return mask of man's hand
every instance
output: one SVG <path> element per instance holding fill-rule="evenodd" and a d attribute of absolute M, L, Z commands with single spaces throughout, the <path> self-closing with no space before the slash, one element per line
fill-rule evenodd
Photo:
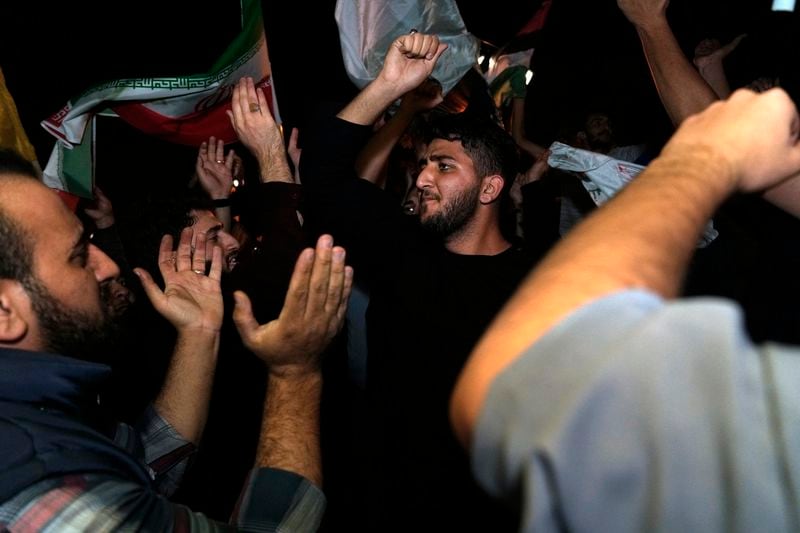
<path fill-rule="evenodd" d="M 197 234 L 194 250 L 191 246 L 193 231 L 190 226 L 182 231 L 177 251 L 173 251 L 173 238 L 166 234 L 161 241 L 158 264 L 165 286 L 163 292 L 156 284 L 148 273 L 140 268 L 133 269 L 141 281 L 144 289 L 154 308 L 180 332 L 199 330 L 216 333 L 221 327 L 223 315 L 223 303 L 220 285 L 222 266 L 222 250 L 218 247 L 214 247 L 210 270 L 206 276 L 206 233 Z"/>
<path fill-rule="evenodd" d="M 291 132 L 287 149 L 287 152 L 294 168 L 294 174 L 295 182 L 299 184 L 301 181 L 299 171 L 300 159 L 302 154 L 302 150 L 298 144 L 299 132 L 298 128 L 294 127 Z"/>
<path fill-rule="evenodd" d="M 199 149 L 195 169 L 199 180 L 203 188 L 212 199 L 224 199 L 230 196 L 234 177 L 241 168 L 241 160 L 232 149 L 225 156 L 224 141 L 211 136 L 207 142 L 203 142 Z"/>
<path fill-rule="evenodd" d="M 765 77 L 760 77 L 755 79 L 745 86 L 747 88 L 758 93 L 766 92 L 768 90 L 780 86 L 779 78 Z"/>
<path fill-rule="evenodd" d="M 296 263 L 281 313 L 277 319 L 260 326 L 253 315 L 249 298 L 240 290 L 234 294 L 236 302 L 233 317 L 245 346 L 265 362 L 269 367 L 272 374 L 281 376 L 302 375 L 317 372 L 319 368 L 319 356 L 340 329 L 344 319 L 347 302 L 352 284 L 353 272 L 351 267 L 345 265 L 345 250 L 340 247 L 334 247 L 332 237 L 323 234 L 319 239 L 315 250 L 308 248 L 301 253 Z"/>
<path fill-rule="evenodd" d="M 414 89 L 430 76 L 437 61 L 448 45 L 440 42 L 437 36 L 418 33 L 413 33 L 399 37 L 390 45 L 379 77 L 384 81 L 392 85 L 402 94 Z"/>
<path fill-rule="evenodd" d="M 768 189 L 797 174 L 800 164 L 800 147 L 798 143 L 798 133 L 800 126 L 796 107 L 783 89 L 773 89 L 761 94 L 740 88 L 727 101 L 714 103 L 704 111 L 686 119 L 664 148 L 661 157 L 674 157 L 678 159 L 692 153 L 702 153 L 704 157 L 717 158 L 725 165 L 735 190 L 750 192 Z"/>
<path fill-rule="evenodd" d="M 400 108 L 408 111 L 413 114 L 432 109 L 441 103 L 444 99 L 442 92 L 442 86 L 438 81 L 432 78 L 426 78 L 421 84 L 404 95 L 401 100 Z"/>
<path fill-rule="evenodd" d="M 617 5 L 632 24 L 638 28 L 645 29 L 649 26 L 655 23 L 666 23 L 666 11 L 669 4 L 669 0 L 617 0 Z"/>
<path fill-rule="evenodd" d="M 551 154 L 550 149 L 546 149 L 537 156 L 534 162 L 527 171 L 518 175 L 516 180 L 520 187 L 539 180 L 549 171 L 550 167 L 548 163 L 548 159 Z"/>
<path fill-rule="evenodd" d="M 262 181 L 284 181 L 292 184 L 293 180 L 289 170 L 282 136 L 279 128 L 272 115 L 266 98 L 261 88 L 256 88 L 253 79 L 249 77 L 242 77 L 234 88 L 231 101 L 231 110 L 226 112 L 239 139 L 258 160 L 261 172 Z"/>
<path fill-rule="evenodd" d="M 746 36 L 746 34 L 741 34 L 724 46 L 716 39 L 711 38 L 703 39 L 695 48 L 693 61 L 696 67 L 702 70 L 707 65 L 720 62 L 735 49 Z"/>
<path fill-rule="evenodd" d="M 112 204 L 110 200 L 104 194 L 98 186 L 93 189 L 94 197 L 94 201 L 91 207 L 84 208 L 84 211 L 93 221 L 97 229 L 106 229 L 114 225 L 115 221 Z"/>

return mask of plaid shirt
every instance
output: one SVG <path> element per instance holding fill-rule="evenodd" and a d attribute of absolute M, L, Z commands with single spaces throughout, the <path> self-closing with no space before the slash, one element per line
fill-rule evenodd
<path fill-rule="evenodd" d="M 166 497 L 177 488 L 190 457 L 195 450 L 194 445 L 183 439 L 151 406 L 136 428 L 120 423 L 115 436 L 115 443 L 144 462 L 154 482 L 154 489 L 117 476 L 91 473 L 48 478 L 33 484 L 0 506 L 0 532 L 67 531 L 226 531 L 238 529 L 248 531 L 313 531 L 318 528 L 325 505 L 325 499 L 321 491 L 304 478 L 290 472 L 266 468 L 254 469 L 249 476 L 230 524 L 216 522 L 183 506 L 169 502 Z"/>

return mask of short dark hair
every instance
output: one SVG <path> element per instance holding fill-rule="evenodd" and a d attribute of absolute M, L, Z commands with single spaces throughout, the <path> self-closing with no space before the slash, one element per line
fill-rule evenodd
<path fill-rule="evenodd" d="M 157 272 L 157 253 L 162 236 L 166 234 L 172 234 L 174 245 L 177 245 L 181 232 L 185 227 L 193 225 L 195 221 L 192 215 L 192 210 L 203 210 L 214 211 L 214 203 L 204 192 L 193 189 L 177 187 L 171 189 L 154 191 L 141 197 L 123 208 L 118 229 L 131 265 L 142 267 L 151 272 Z"/>
<path fill-rule="evenodd" d="M 517 145 L 509 133 L 496 122 L 484 114 L 465 112 L 459 114 L 437 115 L 430 119 L 424 141 L 428 143 L 435 139 L 444 139 L 450 141 L 460 141 L 464 150 L 471 159 L 479 179 L 488 176 L 498 174 L 505 180 L 498 199 L 499 226 L 502 233 L 508 240 L 514 240 L 516 221 L 510 194 L 511 188 L 520 170 L 520 153 Z"/>
<path fill-rule="evenodd" d="M 516 178 L 519 168 L 519 152 L 516 144 L 512 137 L 501 127 L 491 119 L 482 115 L 464 112 L 459 114 L 439 115 L 431 118 L 425 137 L 425 142 L 429 143 L 435 139 L 444 139 L 450 141 L 460 141 L 465 151 L 472 160 L 479 178 L 495 174 L 501 175 L 505 181 L 504 191 L 508 190 Z"/>
<path fill-rule="evenodd" d="M 32 239 L 28 232 L 23 229 L 18 222 L 13 220 L 0 203 L 0 278 L 19 281 L 25 285 L 31 282 L 33 274 L 33 250 Z M 33 165 L 16 152 L 9 149 L 0 149 L 0 182 L 7 182 L 13 179 L 37 179 L 37 174 Z"/>

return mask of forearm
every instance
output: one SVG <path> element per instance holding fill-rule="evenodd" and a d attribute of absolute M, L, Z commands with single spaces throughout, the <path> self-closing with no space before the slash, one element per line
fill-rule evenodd
<path fill-rule="evenodd" d="M 563 239 L 524 283 L 495 320 L 474 351 L 459 380 L 452 399 L 451 414 L 456 431 L 462 442 L 467 443 L 484 398 L 493 379 L 523 351 L 573 310 L 601 296 L 626 288 L 642 288 L 670 298 L 678 293 L 683 275 L 701 229 L 718 205 L 734 188 L 734 178 L 725 162 L 706 149 L 683 150 L 680 159 L 668 156 L 657 160 L 604 207 L 597 210 Z M 709 176 L 723 176 L 711 183 Z"/>
<path fill-rule="evenodd" d="M 796 177 L 778 185 L 764 192 L 763 197 L 777 207 L 796 217 L 800 218 L 800 178 Z"/>
<path fill-rule="evenodd" d="M 179 332 L 172 358 L 163 386 L 154 404 L 156 411 L 186 439 L 196 444 L 199 442 L 206 422 L 219 345 L 219 333 L 204 331 Z"/>
<path fill-rule="evenodd" d="M 318 486 L 322 486 L 322 475 L 320 445 L 319 410 L 322 385 L 322 375 L 317 371 L 301 375 L 283 376 L 270 375 L 267 387 L 263 418 L 256 459 L 256 466 L 281 469 L 299 474 Z"/>
<path fill-rule="evenodd" d="M 343 110 L 338 113 L 338 117 L 353 124 L 366 125 L 373 124 L 388 107 L 403 94 L 390 84 L 382 80 L 379 76 L 360 92 Z"/>
<path fill-rule="evenodd" d="M 722 60 L 709 62 L 698 67 L 698 71 L 702 77 L 713 90 L 720 99 L 725 99 L 731 94 L 731 89 L 723 65 Z"/>
<path fill-rule="evenodd" d="M 665 18 L 660 18 L 645 26 L 638 26 L 637 28 L 652 77 L 661 100 L 673 124 L 677 126 L 689 116 L 701 111 L 718 99 L 714 92 L 684 55 Z"/>
<path fill-rule="evenodd" d="M 512 104 L 511 126 L 512 136 L 519 147 L 535 158 L 544 152 L 545 148 L 527 139 L 525 132 L 524 125 L 525 115 L 524 117 L 525 103 L 524 98 L 514 98 Z"/>
<path fill-rule="evenodd" d="M 356 170 L 359 177 L 382 187 L 385 183 L 385 170 L 392 150 L 413 120 L 414 113 L 401 107 L 393 117 L 371 137 L 369 141 L 360 152 L 356 160 Z"/>
<path fill-rule="evenodd" d="M 279 146 L 270 146 L 264 149 L 261 153 L 257 154 L 257 158 L 259 166 L 260 178 L 262 183 L 276 182 L 295 183 L 293 175 L 289 166 L 286 152 L 282 144 Z"/>

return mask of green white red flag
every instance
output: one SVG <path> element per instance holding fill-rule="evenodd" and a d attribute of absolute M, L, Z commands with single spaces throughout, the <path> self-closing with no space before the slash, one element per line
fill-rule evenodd
<path fill-rule="evenodd" d="M 260 0 L 241 0 L 242 30 L 207 72 L 193 75 L 164 78 L 136 78 L 115 80 L 92 87 L 67 103 L 61 110 L 41 122 L 42 126 L 58 139 L 44 171 L 44 183 L 53 188 L 87 198 L 92 197 L 94 174 L 94 118 L 96 114 L 117 116 L 143 132 L 175 143 L 196 146 L 213 134 L 227 143 L 236 141 L 236 135 L 225 112 L 230 106 L 230 98 L 234 84 L 243 76 L 251 76 L 264 91 L 276 120 L 280 122 L 274 93 L 260 4 Z"/>

